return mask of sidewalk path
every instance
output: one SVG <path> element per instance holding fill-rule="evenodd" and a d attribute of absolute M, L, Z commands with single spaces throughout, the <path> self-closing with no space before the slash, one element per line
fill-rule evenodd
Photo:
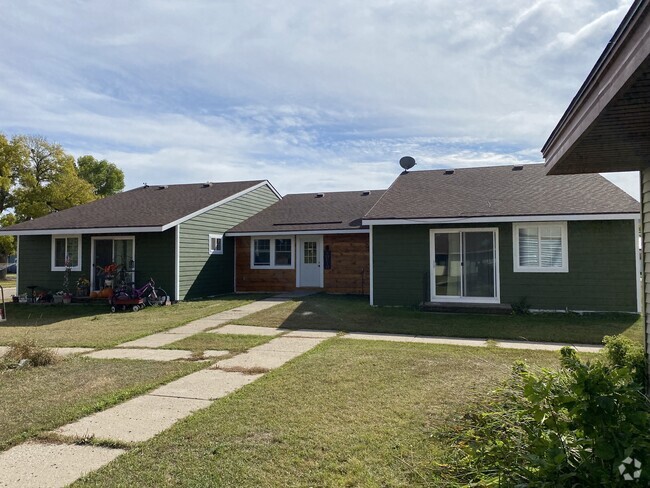
<path fill-rule="evenodd" d="M 294 331 L 253 348 L 244 354 L 248 359 L 237 364 L 228 364 L 233 358 L 218 363 L 214 368 L 201 370 L 164 385 L 148 393 L 56 429 L 55 433 L 68 438 L 72 442 L 76 439 L 90 437 L 127 443 L 146 441 L 198 410 L 209 407 L 214 401 L 231 393 L 263 376 L 264 372 L 278 367 L 337 334 L 332 332 Z M 64 487 L 84 475 L 100 468 L 126 451 L 122 449 L 110 449 L 87 445 L 76 445 L 62 442 L 57 444 L 30 441 L 0 453 L 0 487 Z M 99 358 L 126 357 L 159 360 L 183 359 L 188 351 L 143 349 L 171 343 L 179 339 L 268 308 L 291 299 L 291 294 L 256 302 L 211 316 L 168 331 L 120 345 L 120 349 L 113 349 L 93 352 L 88 356 Z M 276 334 L 287 332 L 276 328 Z M 225 351 L 209 351 L 218 355 Z M 140 349 L 128 349 L 136 345 Z M 155 341 L 146 341 L 155 336 Z"/>
<path fill-rule="evenodd" d="M 486 339 L 457 338 L 447 337 L 416 336 L 396 334 L 368 333 L 353 333 L 355 332 L 341 336 L 347 339 L 372 340 L 417 343 L 450 345 L 454 345 L 478 347 L 488 347 L 489 343 Z M 490 342 L 497 347 L 512 349 L 559 351 L 562 347 L 569 346 L 575 348 L 578 352 L 593 353 L 599 352 L 603 346 L 592 345 L 544 342 L 502 340 Z"/>

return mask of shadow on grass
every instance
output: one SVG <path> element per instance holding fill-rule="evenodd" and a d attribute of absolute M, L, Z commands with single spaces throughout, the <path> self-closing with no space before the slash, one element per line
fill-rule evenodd
<path fill-rule="evenodd" d="M 111 315 L 110 306 L 106 300 L 88 303 L 62 304 L 29 304 L 7 303 L 6 308 L 7 321 L 0 323 L 0 327 L 39 327 L 78 318 L 91 317 L 102 315 Z M 222 302 L 248 300 L 246 299 L 257 300 L 271 296 L 267 294 L 230 294 L 209 298 L 192 300 L 187 303 L 217 301 Z M 122 313 L 135 313 L 133 312 L 118 312 Z"/>
<path fill-rule="evenodd" d="M 623 334 L 635 340 L 643 341 L 642 319 L 637 314 L 607 313 L 597 314 L 553 313 L 522 315 L 491 315 L 423 312 L 414 307 L 370 307 L 367 297 L 318 294 L 295 300 L 299 305 L 274 325 L 289 329 L 330 329 L 351 332 L 370 332 L 436 336 L 563 342 L 570 343 L 600 344 L 605 335 Z"/>

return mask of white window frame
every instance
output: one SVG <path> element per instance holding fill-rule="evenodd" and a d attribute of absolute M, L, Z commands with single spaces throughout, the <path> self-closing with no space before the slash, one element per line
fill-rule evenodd
<path fill-rule="evenodd" d="M 78 241 L 78 246 L 77 257 L 78 265 L 70 268 L 72 272 L 73 271 L 78 272 L 82 270 L 82 236 L 79 234 L 66 234 L 62 235 L 51 235 L 51 271 L 65 271 L 67 267 L 63 266 L 56 266 L 56 250 L 55 243 L 56 239 L 66 239 L 66 255 L 67 253 L 67 239 L 76 238 Z"/>
<path fill-rule="evenodd" d="M 250 269 L 294 269 L 296 260 L 295 243 L 294 236 L 279 235 L 277 236 L 251 236 L 250 245 Z M 275 265 L 275 239 L 283 239 L 281 240 L 289 239 L 291 242 L 291 265 Z M 256 240 L 270 240 L 270 265 L 257 265 L 254 263 L 255 243 Z"/>
<path fill-rule="evenodd" d="M 214 254 L 219 255 L 223 254 L 223 249 L 224 245 L 223 234 L 209 234 L 208 237 L 208 251 L 210 255 Z M 219 248 L 212 249 L 211 245 L 212 241 L 212 239 L 217 239 L 219 243 Z"/>
<path fill-rule="evenodd" d="M 514 272 L 523 273 L 569 273 L 568 252 L 568 242 L 567 221 L 562 222 L 529 222 L 513 223 L 513 268 Z M 523 266 L 520 265 L 519 254 L 519 229 L 535 227 L 539 229 L 546 227 L 559 227 L 561 228 L 561 241 L 562 263 L 562 267 Z"/>

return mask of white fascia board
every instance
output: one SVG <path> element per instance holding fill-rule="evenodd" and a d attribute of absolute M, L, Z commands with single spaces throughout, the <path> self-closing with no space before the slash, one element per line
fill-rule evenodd
<path fill-rule="evenodd" d="M 125 227 L 103 228 L 96 228 L 76 229 L 72 228 L 64 229 L 49 229 L 27 230 L 17 230 L 13 231 L 9 230 L 0 230 L 0 235 L 13 235 L 17 236 L 36 235 L 68 235 L 72 234 L 76 235 L 99 234 L 111 234 L 132 233 L 155 232 L 162 232 L 162 227 Z"/>
<path fill-rule="evenodd" d="M 257 232 L 227 232 L 223 235 L 230 237 L 266 236 L 305 235 L 322 235 L 345 234 L 369 234 L 369 229 L 355 229 L 351 230 L 324 230 L 302 231 L 298 230 L 290 231 L 279 231 Z"/>
<path fill-rule="evenodd" d="M 476 217 L 434 218 L 410 219 L 362 219 L 362 225 L 402 225 L 425 224 L 454 224 L 477 223 L 529 222 L 570 221 L 594 221 L 617 220 L 634 220 L 640 218 L 640 213 L 620 213 L 616 214 L 583 214 L 549 215 L 512 216 Z"/>
<path fill-rule="evenodd" d="M 280 199 L 282 198 L 278 192 L 271 185 L 267 180 L 266 180 L 237 193 L 194 212 L 172 222 L 162 226 L 162 231 L 165 231 L 182 223 L 190 219 L 229 202 L 261 187 L 266 186 Z"/>

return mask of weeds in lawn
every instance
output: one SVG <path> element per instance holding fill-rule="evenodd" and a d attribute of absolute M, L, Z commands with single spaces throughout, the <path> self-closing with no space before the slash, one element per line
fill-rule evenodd
<path fill-rule="evenodd" d="M 7 369 L 14 368 L 23 365 L 37 367 L 50 365 L 56 363 L 60 358 L 53 350 L 38 346 L 34 341 L 26 340 L 25 341 L 12 343 L 6 354 L 0 359 L 0 363 Z"/>

